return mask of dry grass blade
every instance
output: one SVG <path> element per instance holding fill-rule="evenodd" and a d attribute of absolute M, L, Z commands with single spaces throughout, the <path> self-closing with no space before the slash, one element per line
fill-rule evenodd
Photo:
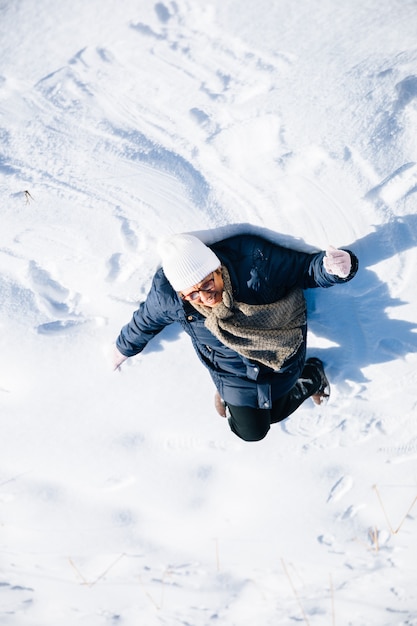
<path fill-rule="evenodd" d="M 403 517 L 398 527 L 394 529 L 390 521 L 383 502 L 379 491 L 376 485 L 374 485 L 373 488 L 376 494 L 383 512 L 387 523 L 390 530 L 393 535 L 397 534 L 400 530 L 407 517 L 410 513 L 412 509 L 417 501 L 417 496 L 415 497 L 407 511 Z"/>
<path fill-rule="evenodd" d="M 329 575 L 330 587 L 331 598 L 332 614 L 332 626 L 336 626 L 335 606 L 334 592 L 334 588 L 333 581 L 331 574 Z"/>
<path fill-rule="evenodd" d="M 304 620 L 307 625 L 308 626 L 310 626 L 306 615 L 301 602 L 297 591 L 293 583 L 291 578 L 284 560 L 282 558 L 281 561 L 285 573 L 287 577 L 298 604 Z"/>
<path fill-rule="evenodd" d="M 71 558 L 68 559 L 70 564 L 76 572 L 79 577 L 81 578 L 82 584 L 91 587 L 95 585 L 99 581 L 104 578 L 107 573 L 115 566 L 117 562 L 121 560 L 126 554 L 122 554 L 117 557 L 117 559 L 108 566 L 105 571 L 104 571 L 94 580 L 89 582 L 84 576 L 79 569 L 74 563 Z"/>

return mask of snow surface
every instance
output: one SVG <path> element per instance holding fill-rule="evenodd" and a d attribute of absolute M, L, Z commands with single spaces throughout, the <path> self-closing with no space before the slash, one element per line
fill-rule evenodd
<path fill-rule="evenodd" d="M 416 291 L 417 193 L 417 4 L 415 0 L 182 0 L 155 2 L 127 0 L 8 0 L 0 5 L 0 179 L 1 201 L 0 256 L 0 420 L 0 622 L 2 626 L 208 625 L 417 626 L 417 378 Z M 244 223 L 279 233 L 303 246 L 350 246 L 360 257 L 361 271 L 349 285 L 308 294 L 310 317 L 309 351 L 325 360 L 333 395 L 328 406 L 315 409 L 310 401 L 260 443 L 239 441 L 213 410 L 213 386 L 184 335 L 172 326 L 118 373 L 110 370 L 112 343 L 148 289 L 157 262 L 155 241 L 170 232 L 201 231 Z"/>

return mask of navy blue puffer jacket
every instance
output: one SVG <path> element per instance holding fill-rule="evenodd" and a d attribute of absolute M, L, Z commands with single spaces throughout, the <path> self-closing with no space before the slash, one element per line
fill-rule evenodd
<path fill-rule="evenodd" d="M 132 319 L 121 331 L 116 343 L 118 350 L 127 357 L 140 353 L 150 340 L 170 323 L 178 322 L 190 337 L 197 355 L 210 373 L 214 383 L 222 398 L 231 405 L 270 408 L 273 400 L 287 393 L 299 378 L 305 362 L 305 340 L 295 355 L 286 361 L 280 371 L 274 371 L 258 363 L 249 360 L 222 344 L 204 325 L 205 318 L 196 311 L 189 302 L 183 301 L 173 289 L 164 274 L 161 268 L 156 273 L 148 296 L 133 315 Z M 305 289 L 319 287 L 325 288 L 349 281 L 356 273 L 359 261 L 351 251 L 352 269 L 350 274 L 345 280 L 329 274 L 323 268 L 324 251 L 311 254 L 282 247 L 256 235 L 238 235 L 221 241 L 209 246 L 228 269 L 236 301 L 252 304 L 265 304 L 275 302 L 297 286 Z M 307 329 L 303 328 L 305 338 Z"/>

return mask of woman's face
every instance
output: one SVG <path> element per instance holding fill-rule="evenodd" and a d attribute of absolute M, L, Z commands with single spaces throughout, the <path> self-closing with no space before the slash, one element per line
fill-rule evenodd
<path fill-rule="evenodd" d="M 181 298 L 197 304 L 201 304 L 208 307 L 214 307 L 222 301 L 222 296 L 224 284 L 220 268 L 214 272 L 206 277 L 198 284 L 187 290 L 180 293 Z"/>

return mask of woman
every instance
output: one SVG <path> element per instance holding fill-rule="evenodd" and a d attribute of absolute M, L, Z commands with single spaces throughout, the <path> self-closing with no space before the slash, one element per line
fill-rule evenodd
<path fill-rule="evenodd" d="M 127 325 L 123 327 L 116 342 L 114 367 L 118 369 L 125 359 L 141 352 L 148 342 L 168 324 L 178 321 L 190 337 L 199 359 L 209 371 L 217 389 L 216 408 L 220 414 L 227 416 L 232 431 L 245 441 L 257 441 L 265 437 L 271 425 L 287 417 L 310 396 L 319 405 L 329 394 L 329 386 L 321 361 L 312 357 L 306 361 L 306 337 L 307 331 L 306 308 L 303 290 L 318 287 L 326 288 L 349 281 L 357 272 L 358 260 L 352 252 L 330 247 L 327 252 L 307 253 L 280 246 L 260 236 L 251 234 L 228 237 L 209 246 L 193 235 L 179 234 L 166 239 L 160 246 L 162 266 L 155 274 L 149 294 Z"/>

